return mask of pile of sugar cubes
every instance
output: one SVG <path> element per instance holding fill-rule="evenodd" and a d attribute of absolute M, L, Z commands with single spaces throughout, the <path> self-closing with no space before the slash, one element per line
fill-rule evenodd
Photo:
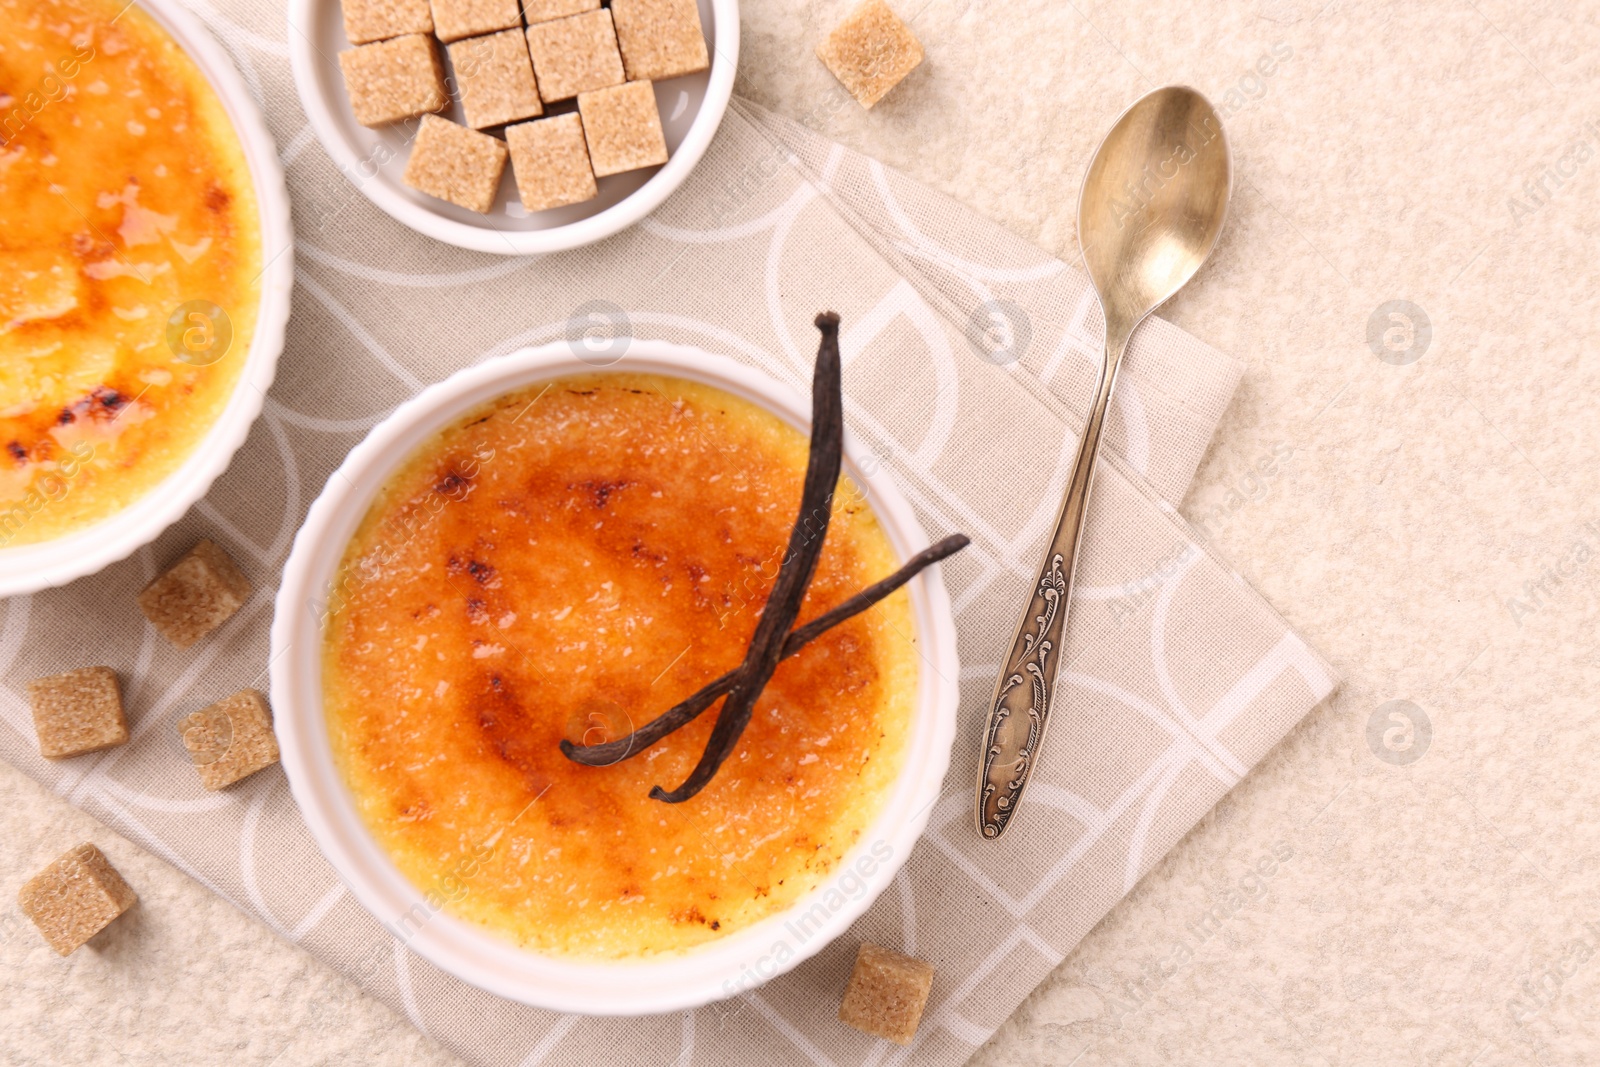
<path fill-rule="evenodd" d="M 74 847 L 24 885 L 18 895 L 19 905 L 57 952 L 67 956 L 136 903 L 137 896 L 98 848 L 87 843 Z M 129 743 L 131 736 L 117 671 L 108 666 L 88 666 L 32 680 L 27 688 L 41 756 L 53 761 L 74 759 Z M 139 593 L 138 606 L 154 628 L 178 650 L 190 648 L 237 613 L 248 600 L 254 587 L 234 561 L 215 543 L 202 539 Z M 220 791 L 278 762 L 280 756 L 268 701 L 259 691 L 247 687 L 184 716 L 175 724 L 202 788 Z"/>
<path fill-rule="evenodd" d="M 596 179 L 667 162 L 668 154 L 652 82 L 707 70 L 710 60 L 695 0 L 564 0 L 342 0 L 346 36 L 355 47 L 338 54 L 352 111 L 360 124 L 377 127 L 421 116 L 402 180 L 413 189 L 484 214 L 493 206 L 508 156 L 523 207 L 530 212 L 582 202 L 597 196 Z M 440 116 L 450 106 L 453 86 L 467 125 Z M 447 78 L 438 44 L 445 44 L 452 75 Z M 503 127 L 503 139 L 485 131 Z"/>

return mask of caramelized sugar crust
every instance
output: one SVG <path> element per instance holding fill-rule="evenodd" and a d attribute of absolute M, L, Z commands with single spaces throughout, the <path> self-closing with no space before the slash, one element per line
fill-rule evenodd
<path fill-rule="evenodd" d="M 257 316 L 260 251 L 256 201 L 241 147 L 222 106 L 198 69 L 159 25 L 127 0 L 0 0 L 0 195 L 5 224 L 0 230 L 0 547 L 48 540 L 109 516 L 148 492 L 188 457 L 225 407 L 246 356 Z M 190 360 L 180 360 L 169 342 L 168 318 L 189 303 L 223 309 L 233 334 L 225 352 L 219 346 L 220 317 L 207 313 L 203 322 L 184 315 L 176 334 Z"/>
<path fill-rule="evenodd" d="M 695 765 L 720 706 L 637 757 L 603 769 L 578 766 L 560 755 L 558 741 L 609 741 L 661 712 L 740 662 L 788 542 L 806 462 L 806 438 L 766 411 L 721 391 L 677 379 L 604 372 L 508 395 L 452 426 L 405 462 L 380 493 L 347 550 L 329 601 L 324 683 L 332 748 L 368 826 L 434 908 L 443 907 L 544 952 L 612 959 L 679 951 L 750 924 L 824 882 L 876 814 L 902 760 L 918 673 L 909 603 L 905 591 L 824 636 L 776 671 L 735 754 L 698 798 L 677 806 L 648 799 L 651 785 L 676 786 Z M 842 479 L 820 564 L 801 613 L 802 623 L 891 571 L 899 563 L 860 492 Z M 852 875 L 844 894 L 865 891 Z"/>

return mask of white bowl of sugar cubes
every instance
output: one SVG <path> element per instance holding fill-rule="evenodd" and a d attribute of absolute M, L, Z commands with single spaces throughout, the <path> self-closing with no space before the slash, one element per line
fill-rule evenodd
<path fill-rule="evenodd" d="M 708 147 L 731 98 L 739 43 L 738 0 L 290 0 L 288 44 L 297 90 L 318 139 L 349 182 L 380 209 L 419 232 L 459 247 L 512 255 L 556 252 L 602 240 L 645 217 L 681 185 Z M 302 236 L 314 233 L 338 215 L 339 203 L 296 222 Z"/>

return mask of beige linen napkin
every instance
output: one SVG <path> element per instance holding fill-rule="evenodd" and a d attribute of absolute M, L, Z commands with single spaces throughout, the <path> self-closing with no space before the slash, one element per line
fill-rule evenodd
<path fill-rule="evenodd" d="M 1052 736 L 1015 826 L 999 844 L 978 839 L 970 815 L 980 725 L 1002 653 L 1058 502 L 1099 350 L 1099 309 L 1079 272 L 916 184 L 786 121 L 739 102 L 687 186 L 645 223 L 596 247 L 546 258 L 505 260 L 448 249 L 401 227 L 360 199 L 311 139 L 289 82 L 280 25 L 240 0 L 201 10 L 259 90 L 288 165 L 299 239 L 295 306 L 278 380 L 247 443 L 205 500 L 154 544 L 92 579 L 1 605 L 0 755 L 354 978 L 471 1063 L 954 1064 L 964 1061 L 1135 882 L 1334 685 L 1330 671 L 1175 512 L 1239 377 L 1237 364 L 1158 319 L 1141 330 L 1127 359 L 1086 537 Z M 954 762 L 923 842 L 851 933 L 784 977 L 704 1010 L 642 1019 L 581 1019 L 513 1005 L 449 977 L 418 957 L 355 904 L 313 845 L 277 767 L 216 795 L 202 791 L 175 729 L 180 717 L 245 685 L 265 685 L 272 593 L 296 527 L 342 455 L 397 402 L 462 367 L 621 313 L 632 332 L 720 352 L 804 388 L 816 338 L 809 320 L 824 306 L 842 313 L 850 425 L 892 469 L 931 537 L 964 530 L 975 543 L 944 567 L 960 635 L 962 709 Z M 258 586 L 244 610 L 195 648 L 178 652 L 155 635 L 134 606 L 138 588 L 203 534 L 226 546 Z M 127 747 L 58 764 L 39 759 L 24 694 L 28 678 L 93 663 L 120 671 L 135 739 Z M 909 1050 L 848 1030 L 834 1017 L 857 943 L 864 938 L 923 957 L 939 968 L 927 1014 Z"/>

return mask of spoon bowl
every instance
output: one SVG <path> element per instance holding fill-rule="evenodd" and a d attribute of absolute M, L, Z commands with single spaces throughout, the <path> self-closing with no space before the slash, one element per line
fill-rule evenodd
<path fill-rule="evenodd" d="M 1190 280 L 1215 246 L 1224 224 L 1231 187 L 1231 158 L 1221 121 L 1206 98 L 1189 87 L 1171 86 L 1156 90 L 1136 101 L 1119 119 L 1097 150 L 1085 175 L 1078 206 L 1079 237 L 1086 269 L 1101 299 L 1110 335 L 1114 321 L 1130 333 L 1136 324 Z"/>

